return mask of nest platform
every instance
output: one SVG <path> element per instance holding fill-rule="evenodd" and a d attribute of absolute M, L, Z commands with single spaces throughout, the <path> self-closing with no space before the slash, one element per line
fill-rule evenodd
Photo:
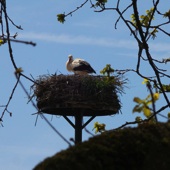
<path fill-rule="evenodd" d="M 86 75 L 88 76 L 70 75 L 50 75 L 46 76 L 42 76 L 38 79 L 34 85 L 34 94 L 36 98 L 38 107 L 41 112 L 54 115 L 73 116 L 77 114 L 82 114 L 82 116 L 97 116 L 112 115 L 118 113 L 121 107 L 117 94 L 121 85 L 121 83 L 118 78 L 114 78 L 110 81 L 108 81 L 107 77 L 103 76 L 94 76 Z"/>

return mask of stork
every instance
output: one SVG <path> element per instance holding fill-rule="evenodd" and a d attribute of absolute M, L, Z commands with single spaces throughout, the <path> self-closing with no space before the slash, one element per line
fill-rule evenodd
<path fill-rule="evenodd" d="M 94 69 L 92 68 L 88 62 L 82 59 L 73 59 L 73 56 L 71 55 L 68 56 L 68 61 L 66 63 L 66 67 L 69 72 L 74 72 L 75 74 L 82 75 L 86 75 L 92 73 L 96 73 Z"/>

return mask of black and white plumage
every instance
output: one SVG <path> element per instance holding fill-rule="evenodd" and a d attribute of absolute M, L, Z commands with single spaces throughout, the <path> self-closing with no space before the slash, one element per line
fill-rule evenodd
<path fill-rule="evenodd" d="M 86 75 L 92 73 L 96 73 L 95 71 L 88 62 L 82 59 L 73 59 L 73 56 L 71 55 L 68 56 L 68 61 L 66 63 L 66 67 L 68 71 L 73 72 L 76 74 L 81 75 Z"/>

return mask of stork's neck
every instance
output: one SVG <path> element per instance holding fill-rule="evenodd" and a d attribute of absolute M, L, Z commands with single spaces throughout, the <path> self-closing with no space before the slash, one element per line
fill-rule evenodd
<path fill-rule="evenodd" d="M 69 63 L 72 63 L 73 62 L 73 58 L 69 58 Z"/>

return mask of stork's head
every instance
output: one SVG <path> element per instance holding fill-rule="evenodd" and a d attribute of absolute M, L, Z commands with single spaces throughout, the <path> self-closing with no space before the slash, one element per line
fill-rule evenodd
<path fill-rule="evenodd" d="M 69 61 L 73 61 L 73 56 L 71 55 L 68 56 Z"/>

